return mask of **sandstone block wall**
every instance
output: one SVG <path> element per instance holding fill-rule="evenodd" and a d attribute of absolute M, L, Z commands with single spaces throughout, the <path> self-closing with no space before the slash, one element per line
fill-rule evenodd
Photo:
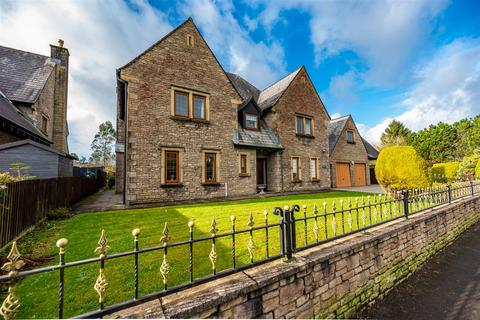
<path fill-rule="evenodd" d="M 118 317 L 170 318 L 351 318 L 367 304 L 381 297 L 392 288 L 419 268 L 427 259 L 446 246 L 470 226 L 480 220 L 480 196 L 475 196 L 414 215 L 407 219 L 399 220 L 341 239 L 298 253 L 292 262 L 275 261 L 183 291 L 160 298 L 120 312 L 114 315 Z"/>

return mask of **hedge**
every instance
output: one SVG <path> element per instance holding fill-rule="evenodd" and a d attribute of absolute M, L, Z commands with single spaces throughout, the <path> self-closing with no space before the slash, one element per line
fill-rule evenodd
<path fill-rule="evenodd" d="M 480 179 L 480 161 L 478 161 L 475 169 L 475 175 L 477 179 Z"/>
<path fill-rule="evenodd" d="M 426 173 L 425 162 L 422 157 L 418 155 L 414 148 L 410 146 L 390 146 L 382 149 L 378 157 L 375 168 L 376 178 L 385 190 L 396 190 L 418 188 L 429 186 L 429 182 Z"/>
<path fill-rule="evenodd" d="M 480 159 L 480 154 L 475 154 L 470 156 L 464 157 L 459 167 L 458 174 L 459 179 L 464 180 L 468 180 L 473 179 L 476 174 L 476 168 Z"/>
<path fill-rule="evenodd" d="M 448 162 L 444 163 L 438 163 L 433 165 L 430 171 L 431 176 L 433 182 L 446 183 L 454 182 L 458 179 L 457 175 L 460 164 L 460 162 Z"/>

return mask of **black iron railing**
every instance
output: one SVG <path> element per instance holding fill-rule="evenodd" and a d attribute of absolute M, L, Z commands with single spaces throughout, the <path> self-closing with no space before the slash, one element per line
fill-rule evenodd
<path fill-rule="evenodd" d="M 196 238 L 194 235 L 195 225 L 193 221 L 188 222 L 188 240 L 173 242 L 166 223 L 160 240 L 160 245 L 141 249 L 139 243 L 140 229 L 133 229 L 133 250 L 109 255 L 110 248 L 103 229 L 95 251 L 98 257 L 89 259 L 66 262 L 65 254 L 68 241 L 64 239 L 58 240 L 59 264 L 25 271 L 21 271 L 24 265 L 15 242 L 2 269 L 7 275 L 0 276 L 0 284 L 8 285 L 8 294 L 0 309 L 0 314 L 7 319 L 13 319 L 21 308 L 21 299 L 16 292 L 16 284 L 22 279 L 35 275 L 58 271 L 58 318 L 64 318 L 65 270 L 84 265 L 99 265 L 97 280 L 92 284 L 98 296 L 98 309 L 76 316 L 80 318 L 100 317 L 140 303 L 147 301 L 223 276 L 270 261 L 280 258 L 290 260 L 294 253 L 326 242 L 371 228 L 396 219 L 407 218 L 411 215 L 462 198 L 480 194 L 480 182 L 471 181 L 448 186 L 436 187 L 398 192 L 387 195 L 368 196 L 345 201 L 333 202 L 330 210 L 326 202 L 320 209 L 315 205 L 311 209 L 305 206 L 294 205 L 274 208 L 273 212 L 278 218 L 278 222 L 273 223 L 269 222 L 267 210 L 264 214 L 264 224 L 255 226 L 254 216 L 250 213 L 246 229 L 236 230 L 236 216 L 231 217 L 231 230 L 220 234 L 214 217 L 209 230 L 210 236 Z M 118 303 L 108 304 L 106 299 L 109 280 L 108 267 L 116 262 L 125 263 L 123 259 L 129 259 L 128 265 L 132 268 L 132 299 Z M 139 257 L 152 252 L 160 252 L 162 256 L 159 270 L 163 281 L 163 290 L 151 292 L 143 295 L 139 294 L 139 274 L 144 266 L 140 264 Z M 169 259 L 169 251 L 175 248 L 185 248 L 188 255 L 184 260 L 189 264 L 185 268 L 189 274 L 187 282 L 171 285 L 169 279 L 171 263 Z M 210 246 L 210 252 L 203 262 L 211 264 L 211 274 L 197 278 L 194 273 L 196 252 L 194 246 L 203 242 Z M 242 265 L 238 264 L 237 237 L 247 237 L 248 263 Z M 230 243 L 229 252 L 223 250 L 222 261 L 230 266 L 219 270 L 217 245 L 219 241 Z M 262 242 L 265 255 L 259 259 L 253 254 L 259 249 L 258 242 Z M 278 241 L 279 251 L 272 254 L 272 241 Z"/>

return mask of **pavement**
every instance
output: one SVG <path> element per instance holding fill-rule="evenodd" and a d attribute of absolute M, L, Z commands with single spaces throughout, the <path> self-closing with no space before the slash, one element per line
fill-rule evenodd
<path fill-rule="evenodd" d="M 332 189 L 335 190 L 350 191 L 363 192 L 380 194 L 384 194 L 385 192 L 381 187 L 381 186 L 377 184 L 373 184 L 371 185 L 354 187 L 336 188 Z"/>
<path fill-rule="evenodd" d="M 74 206 L 74 211 L 78 213 L 82 212 L 105 211 L 117 210 L 125 208 L 122 202 L 122 194 L 116 194 L 114 190 L 101 190 L 95 194 L 91 200 L 86 203 L 81 204 L 75 207 Z"/>
<path fill-rule="evenodd" d="M 463 319 L 467 320 L 480 319 L 480 223 L 477 223 L 464 233 L 453 243 L 431 259 L 418 271 L 387 294 L 383 299 L 367 309 L 359 315 L 360 318 L 375 319 L 389 319 L 408 320 L 412 319 L 425 320 L 444 320 Z"/>

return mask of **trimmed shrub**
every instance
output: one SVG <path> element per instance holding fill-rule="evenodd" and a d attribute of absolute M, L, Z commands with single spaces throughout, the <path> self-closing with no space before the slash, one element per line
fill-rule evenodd
<path fill-rule="evenodd" d="M 54 208 L 56 209 L 51 209 L 47 214 L 47 220 L 58 220 L 67 219 L 71 217 L 72 215 L 71 210 L 68 208 Z"/>
<path fill-rule="evenodd" d="M 477 163 L 475 170 L 475 174 L 477 180 L 478 178 L 480 181 L 480 159 Z"/>
<path fill-rule="evenodd" d="M 445 163 L 438 163 L 433 165 L 430 171 L 431 178 L 433 182 L 442 183 L 448 183 L 453 182 L 457 180 L 457 173 L 461 162 L 447 162 Z"/>
<path fill-rule="evenodd" d="M 465 156 L 460 164 L 458 172 L 458 178 L 464 181 L 470 180 L 474 178 L 476 170 L 477 163 L 480 161 L 480 154 L 474 154 L 474 155 L 466 157 Z"/>
<path fill-rule="evenodd" d="M 429 182 L 426 173 L 425 161 L 422 157 L 418 155 L 414 148 L 410 146 L 390 146 L 382 149 L 378 157 L 375 167 L 375 171 L 378 182 L 387 190 L 396 190 L 418 188 L 429 186 Z"/>

